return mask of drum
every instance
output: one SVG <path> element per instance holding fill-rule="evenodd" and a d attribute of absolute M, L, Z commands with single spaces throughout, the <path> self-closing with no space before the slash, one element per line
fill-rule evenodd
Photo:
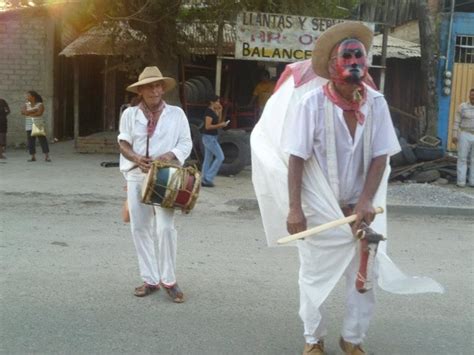
<path fill-rule="evenodd" d="M 201 184 L 201 176 L 199 171 L 193 167 L 188 167 L 184 168 L 176 164 L 158 161 L 154 161 L 142 186 L 142 202 L 146 204 L 157 205 L 166 208 L 179 208 L 186 213 L 190 212 L 194 206 L 196 202 Z"/>

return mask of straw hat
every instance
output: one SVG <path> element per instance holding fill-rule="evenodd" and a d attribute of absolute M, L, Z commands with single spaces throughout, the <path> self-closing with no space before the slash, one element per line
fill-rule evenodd
<path fill-rule="evenodd" d="M 364 45 L 367 54 L 371 46 L 373 38 L 373 31 L 361 22 L 343 22 L 332 26 L 324 32 L 321 35 L 315 42 L 315 47 L 312 54 L 312 64 L 314 72 L 319 76 L 330 80 L 330 76 L 328 66 L 329 61 L 332 50 L 337 44 L 346 39 L 353 38 L 359 40 Z"/>
<path fill-rule="evenodd" d="M 168 77 L 164 77 L 159 69 L 155 65 L 150 67 L 146 67 L 139 76 L 138 81 L 130 85 L 126 89 L 128 92 L 138 93 L 138 88 L 139 86 L 151 83 L 158 81 L 163 81 L 165 85 L 165 92 L 172 90 L 176 85 L 175 79 Z"/>

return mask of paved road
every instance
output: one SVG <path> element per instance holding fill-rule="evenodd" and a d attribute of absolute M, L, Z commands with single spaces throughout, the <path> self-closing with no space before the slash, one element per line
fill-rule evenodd
<path fill-rule="evenodd" d="M 294 248 L 267 249 L 249 177 L 249 170 L 231 178 L 218 177 L 216 188 L 203 190 L 196 208 L 190 216 L 176 215 L 179 237 L 178 260 L 178 277 L 188 301 L 180 305 L 173 304 L 162 291 L 143 299 L 134 298 L 132 291 L 139 283 L 135 254 L 127 225 L 119 221 L 120 206 L 124 196 L 122 179 L 116 168 L 101 168 L 99 163 L 116 157 L 95 155 L 77 155 L 53 145 L 53 163 L 27 163 L 25 153 L 18 151 L 10 152 L 8 162 L 0 165 L 0 197 L 3 208 L 0 214 L 0 265 L 1 269 L 0 350 L 1 354 L 153 354 L 300 354 L 303 346 L 302 326 L 298 317 L 297 256 Z M 430 276 L 442 283 L 448 291 L 443 295 L 398 296 L 378 291 L 379 304 L 366 345 L 370 354 L 471 354 L 474 347 L 472 298 L 474 294 L 472 220 L 468 217 L 392 214 L 389 222 L 390 254 L 400 267 L 409 274 Z M 331 319 L 327 342 L 328 354 L 339 354 L 337 340 L 342 317 L 342 283 L 336 289 L 328 304 Z"/>

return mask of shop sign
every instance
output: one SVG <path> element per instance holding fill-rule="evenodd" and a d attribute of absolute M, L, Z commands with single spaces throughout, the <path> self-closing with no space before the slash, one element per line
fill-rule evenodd
<path fill-rule="evenodd" d="M 314 42 L 322 32 L 331 26 L 344 21 L 340 19 L 321 18 L 256 12 L 242 12 L 237 16 L 235 59 L 241 59 L 286 62 L 291 62 L 308 59 L 310 58 L 314 46 Z"/>

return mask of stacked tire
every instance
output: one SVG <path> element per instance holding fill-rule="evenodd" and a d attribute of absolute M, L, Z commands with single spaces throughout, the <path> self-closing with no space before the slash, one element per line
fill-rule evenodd
<path fill-rule="evenodd" d="M 203 76 L 196 76 L 191 78 L 184 83 L 184 95 L 186 100 L 189 104 L 198 103 L 205 103 L 207 99 L 209 93 L 214 92 L 213 86 L 211 82 L 207 77 Z"/>
<path fill-rule="evenodd" d="M 224 161 L 218 173 L 219 175 L 228 176 L 235 175 L 242 171 L 247 166 L 251 164 L 250 151 L 250 134 L 244 131 L 236 130 L 229 130 L 227 131 L 221 131 L 219 135 L 219 143 L 224 154 Z M 197 165 L 203 161 L 204 157 L 204 147 L 202 140 L 201 127 L 193 121 L 194 122 L 190 122 L 191 138 L 193 143 L 193 147 L 190 160 Z"/>
<path fill-rule="evenodd" d="M 399 132 L 400 131 L 396 130 L 400 146 L 401 146 L 401 152 L 397 153 L 396 155 L 392 156 L 390 160 L 391 166 L 395 167 L 409 164 L 413 164 L 416 163 L 417 159 L 414 153 L 412 146 L 408 144 L 408 143 L 405 138 L 399 136 Z"/>
<path fill-rule="evenodd" d="M 244 131 L 236 130 L 230 130 L 224 131 L 219 135 L 219 142 L 224 154 L 224 161 L 219 171 L 219 175 L 228 176 L 237 174 L 250 164 L 250 134 Z"/>
<path fill-rule="evenodd" d="M 190 119 L 190 125 L 191 137 L 193 145 L 192 151 L 191 154 L 190 159 L 196 162 L 196 164 L 197 164 L 202 161 L 204 154 L 204 146 L 202 142 L 202 137 L 201 133 L 202 121 L 200 125 L 195 121 Z"/>

